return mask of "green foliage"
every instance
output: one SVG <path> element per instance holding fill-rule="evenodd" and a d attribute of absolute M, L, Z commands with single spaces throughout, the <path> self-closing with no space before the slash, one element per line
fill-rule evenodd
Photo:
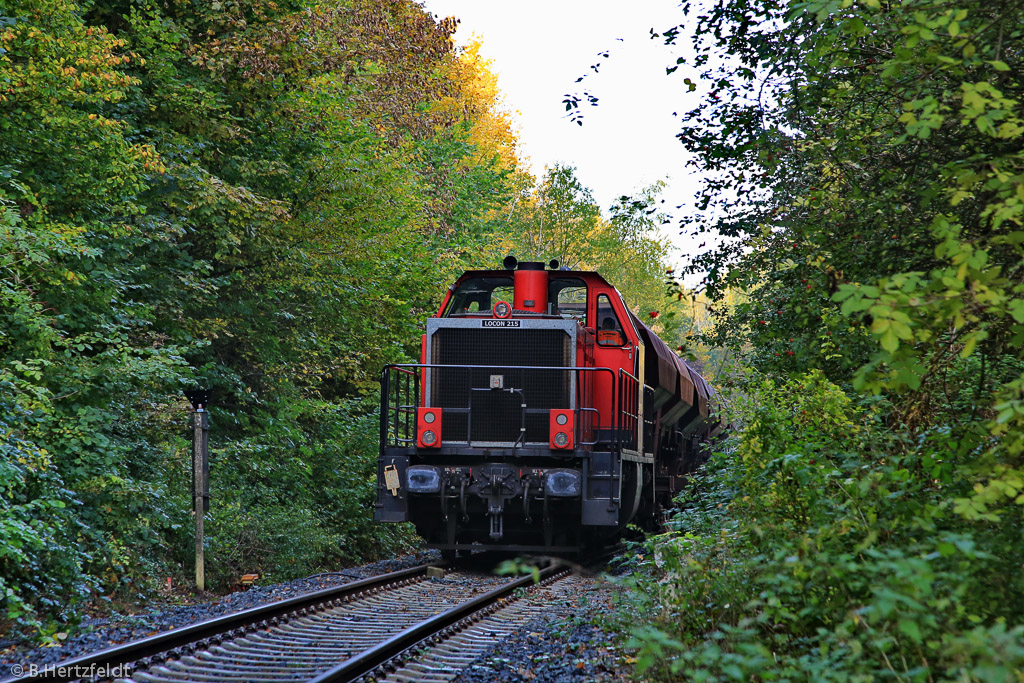
<path fill-rule="evenodd" d="M 735 393 L 733 421 L 744 426 L 714 459 L 671 523 L 675 529 L 638 547 L 637 567 L 624 620 L 646 625 L 630 629 L 644 680 L 671 680 L 680 675 L 697 680 L 868 680 L 1013 680 L 1024 663 L 1024 626 L 1018 622 L 1024 596 L 1019 582 L 1005 580 L 1013 571 L 1021 525 L 965 527 L 950 501 L 971 488 L 970 472 L 964 466 L 975 454 L 956 442 L 948 430 L 938 430 L 911 441 L 889 430 L 882 421 L 888 406 L 873 400 L 859 406 L 817 372 L 783 382 L 753 378 Z"/>
<path fill-rule="evenodd" d="M 735 286 L 757 292 L 728 324 L 717 327 L 723 338 L 741 336 L 753 343 L 758 367 L 790 371 L 799 367 L 820 367 L 840 381 L 853 371 L 858 389 L 914 393 L 954 364 L 954 357 L 1018 355 L 1023 339 L 1020 319 L 1021 207 L 1024 167 L 1019 151 L 1024 129 L 1020 117 L 1020 9 L 982 1 L 965 7 L 905 3 L 885 10 L 876 3 L 750 3 L 721 3 L 699 17 L 693 30 L 704 38 L 694 68 L 710 86 L 706 104 L 688 114 L 681 139 L 715 175 L 697 201 L 723 219 L 693 219 L 696 230 L 715 229 L 741 239 L 697 259 L 694 267 L 710 271 L 708 286 L 713 296 Z M 1002 387 L 994 401 L 1011 407 L 1020 390 L 1020 374 L 987 379 Z M 731 56 L 742 68 L 710 69 L 709 55 L 716 50 Z M 1007 431 L 1019 424 L 1013 409 L 1004 416 Z M 1016 451 L 1019 439 L 1011 436 L 1006 447 Z"/>
<path fill-rule="evenodd" d="M 237 440 L 216 451 L 211 461 L 211 507 L 208 517 L 212 533 L 208 536 L 210 579 L 215 585 L 230 586 L 241 574 L 258 571 L 269 580 L 276 581 L 305 576 L 335 563 L 389 555 L 411 547 L 415 536 L 404 527 L 374 525 L 368 513 L 376 496 L 377 416 L 372 405 L 303 400 L 280 408 L 274 415 L 262 418 L 274 428 L 244 440 Z M 186 567 L 191 557 L 187 541 L 190 531 L 186 527 L 176 554 Z M 178 470 L 186 490 L 190 460 L 182 456 Z"/>
<path fill-rule="evenodd" d="M 525 558 L 512 558 L 514 559 L 503 560 L 494 571 L 495 574 L 506 576 L 517 576 L 528 575 L 532 576 L 534 583 L 539 585 L 540 579 L 540 567 L 532 560 Z"/>
<path fill-rule="evenodd" d="M 1019 6 L 983 1 L 965 5 L 863 2 L 743 2 L 716 2 L 662 35 L 669 44 L 690 33 L 697 38 L 696 59 L 677 68 L 704 101 L 685 115 L 680 138 L 707 177 L 689 225 L 698 232 L 714 229 L 732 240 L 694 260 L 692 269 L 707 272 L 707 294 L 720 312 L 709 340 L 733 351 L 749 374 L 727 392 L 736 409 L 733 435 L 678 517 L 680 531 L 652 541 L 641 585 L 662 612 L 651 629 L 636 635 L 642 663 L 659 677 L 682 671 L 694 679 L 873 680 L 1020 680 L 1024 640 L 1020 583 L 1009 579 L 1021 550 L 1024 337 L 1020 313 L 1024 160 L 1020 153 L 1024 17 Z"/>
<path fill-rule="evenodd" d="M 468 135 L 474 120 L 436 103 L 459 96 L 449 20 L 438 22 L 413 2 L 261 2 L 223 5 L 116 0 L 19 0 L 0 9 L 0 390 L 5 498 L 0 512 L 1 596 L 16 629 L 44 634 L 74 617 L 79 600 L 105 594 L 132 600 L 163 576 L 189 574 L 192 524 L 186 408 L 179 391 L 198 384 L 213 387 L 212 473 L 214 500 L 207 525 L 211 586 L 223 589 L 256 567 L 279 579 L 377 556 L 410 544 L 410 531 L 370 524 L 376 449 L 375 380 L 383 363 L 409 359 L 417 348 L 418 328 L 460 261 L 458 254 L 495 229 L 492 215 L 508 195 L 508 170 L 477 161 Z"/>
<path fill-rule="evenodd" d="M 0 587 L 6 608 L 5 617 L 44 630 L 44 621 L 58 617 L 66 620 L 73 618 L 75 606 L 88 596 L 95 582 L 82 568 L 91 558 L 77 546 L 78 537 L 84 530 L 71 508 L 81 504 L 65 486 L 54 466 L 52 456 L 35 444 L 18 438 L 14 423 L 38 421 L 38 416 L 16 408 L 14 398 L 19 392 L 19 378 L 3 370 L 0 374 Z M 53 552 L 60 547 L 69 547 L 68 553 Z"/>

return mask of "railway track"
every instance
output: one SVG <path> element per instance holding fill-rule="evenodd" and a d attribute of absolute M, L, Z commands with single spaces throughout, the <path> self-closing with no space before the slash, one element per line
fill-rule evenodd
<path fill-rule="evenodd" d="M 453 634 L 438 638 L 416 655 L 403 661 L 401 657 L 384 666 L 377 679 L 384 683 L 440 683 L 450 681 L 484 652 L 536 617 L 551 613 L 553 604 L 563 602 L 570 582 L 561 580 L 569 573 L 562 572 L 544 580 L 537 589 L 517 600 L 505 599 L 490 609 L 466 619 L 465 623 L 458 625 Z"/>
<path fill-rule="evenodd" d="M 532 575 L 513 580 L 454 572 L 432 579 L 427 573 L 442 573 L 426 565 L 351 583 L 192 625 L 39 669 L 26 669 L 18 681 L 87 680 L 135 681 L 139 683 L 219 683 L 308 681 L 320 683 L 354 681 L 372 673 L 375 680 L 398 682 L 450 680 L 482 651 L 544 611 L 564 592 L 569 571 L 554 565 L 541 571 L 541 583 L 535 586 Z"/>

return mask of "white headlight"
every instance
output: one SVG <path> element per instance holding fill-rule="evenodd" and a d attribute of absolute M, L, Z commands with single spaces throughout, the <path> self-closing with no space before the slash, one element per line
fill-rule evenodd
<path fill-rule="evenodd" d="M 422 435 L 421 439 L 424 444 L 428 445 L 432 445 L 436 442 L 437 438 L 436 433 L 430 430 L 426 430 Z"/>
<path fill-rule="evenodd" d="M 557 432 L 553 440 L 556 445 L 560 447 L 565 447 L 569 442 L 568 435 L 564 432 Z"/>

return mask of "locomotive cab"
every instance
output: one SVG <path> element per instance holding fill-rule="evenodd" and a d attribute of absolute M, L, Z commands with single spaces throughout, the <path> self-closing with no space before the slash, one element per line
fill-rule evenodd
<path fill-rule="evenodd" d="M 388 366 L 382 374 L 381 439 L 375 519 L 384 522 L 412 521 L 430 546 L 449 552 L 481 548 L 570 554 L 614 536 L 631 520 L 652 521 L 657 511 L 656 470 L 660 414 L 651 413 L 654 398 L 693 423 L 696 398 L 673 394 L 668 402 L 645 382 L 645 349 L 651 346 L 650 332 L 629 312 L 618 292 L 597 273 L 557 269 L 557 263 L 519 262 L 509 257 L 503 270 L 468 271 L 451 286 L 437 315 L 427 320 L 420 363 Z M 676 390 L 678 373 L 671 379 Z"/>

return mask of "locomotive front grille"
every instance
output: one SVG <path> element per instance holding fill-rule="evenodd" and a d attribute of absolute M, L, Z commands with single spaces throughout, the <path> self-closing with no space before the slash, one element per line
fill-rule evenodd
<path fill-rule="evenodd" d="M 495 365 L 499 369 L 434 368 L 430 370 L 428 392 L 430 406 L 445 408 L 442 430 L 442 442 L 471 442 L 475 445 L 509 446 L 516 443 L 548 443 L 549 425 L 548 410 L 571 407 L 573 379 L 571 370 L 516 370 L 513 366 L 552 367 L 572 366 L 572 338 L 564 328 L 489 329 L 458 326 L 438 328 L 430 338 L 430 363 L 437 365 Z M 499 376 L 501 388 L 492 388 L 492 379 Z M 535 414 L 531 410 L 543 411 Z"/>

